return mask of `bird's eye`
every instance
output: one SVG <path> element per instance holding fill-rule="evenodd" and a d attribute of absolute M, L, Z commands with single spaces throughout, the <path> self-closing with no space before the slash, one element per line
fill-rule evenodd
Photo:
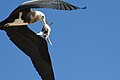
<path fill-rule="evenodd" d="M 41 17 L 44 18 L 44 16 Z"/>

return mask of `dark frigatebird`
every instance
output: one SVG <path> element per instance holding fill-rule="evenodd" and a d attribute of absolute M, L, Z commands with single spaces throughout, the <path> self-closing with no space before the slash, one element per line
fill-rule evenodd
<path fill-rule="evenodd" d="M 46 19 L 44 13 L 39 11 L 35 11 L 30 8 L 47 8 L 61 10 L 70 10 L 68 11 L 72 10 L 81 9 L 86 9 L 86 7 L 84 7 L 80 8 L 66 2 L 62 0 L 31 0 L 33 1 L 28 1 L 23 3 L 19 6 L 10 14 L 8 18 L 7 17 L 4 21 L 3 20 L 0 24 L 4 25 L 4 27 L 7 26 L 7 27 L 11 26 L 15 26 L 18 25 L 16 26 L 27 25 L 33 23 L 39 20 L 43 23 L 43 27 L 45 23 L 46 25 Z M 0 27 L 2 30 L 3 25 L 2 27 Z"/>
<path fill-rule="evenodd" d="M 20 49 L 27 55 L 30 57 L 34 65 L 34 66 L 38 72 L 42 79 L 43 80 L 55 80 L 53 72 L 52 65 L 50 58 L 47 44 L 46 39 L 42 38 L 41 36 L 37 35 L 26 26 L 29 24 L 31 24 L 39 20 L 43 23 L 43 27 L 46 26 L 47 23 L 46 22 L 44 13 L 43 13 L 39 11 L 35 11 L 30 8 L 48 8 L 60 10 L 71 10 L 80 9 L 84 9 L 87 7 L 80 8 L 66 2 L 62 0 L 31 0 L 33 1 L 28 1 L 23 3 L 19 6 L 10 14 L 8 18 L 7 18 L 1 22 L 0 23 L 0 30 L 4 30 L 7 34 L 11 41 Z M 45 30 L 44 32 L 46 32 Z"/>

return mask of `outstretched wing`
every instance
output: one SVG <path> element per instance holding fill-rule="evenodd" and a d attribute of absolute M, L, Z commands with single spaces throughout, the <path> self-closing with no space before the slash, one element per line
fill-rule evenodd
<path fill-rule="evenodd" d="M 60 0 L 31 0 L 33 1 L 28 1 L 23 3 L 14 10 L 11 14 L 11 16 L 20 13 L 18 12 L 22 12 L 26 14 L 30 11 L 31 8 L 47 8 L 61 10 L 71 10 L 80 9 L 84 9 L 87 7 L 80 8 L 73 5 L 64 1 Z"/>
<path fill-rule="evenodd" d="M 19 27 L 9 27 L 4 29 L 6 32 L 11 41 L 20 49 L 27 55 L 30 57 L 34 65 L 34 66 L 38 72 L 42 79 L 43 80 L 54 80 L 54 76 L 51 62 L 48 49 L 47 44 L 47 42 L 41 37 L 37 35 L 26 26 L 23 26 Z"/>
<path fill-rule="evenodd" d="M 34 1 L 29 1 L 25 2 L 18 7 L 23 7 L 24 5 L 24 8 L 48 8 L 62 10 L 70 10 L 81 9 L 78 7 L 73 5 L 62 0 L 32 0 Z"/>
<path fill-rule="evenodd" d="M 17 7 L 10 15 L 8 18 L 3 21 L 2 20 L 2 24 L 10 23 L 14 22 L 14 20 L 19 18 L 19 13 L 22 12 L 22 20 L 25 20 L 27 13 L 29 13 L 31 10 L 31 8 L 47 8 L 61 10 L 72 10 L 79 9 L 83 9 L 87 8 L 85 7 L 80 8 L 73 5 L 62 0 L 31 0 L 33 1 L 29 1 L 25 2 Z"/>
<path fill-rule="evenodd" d="M 73 5 L 64 1 L 60 0 L 35 0 L 31 1 L 28 1 L 23 3 L 14 10 L 11 14 L 11 16 L 20 13 L 18 12 L 23 12 L 24 14 L 24 11 L 26 15 L 27 14 L 31 8 L 47 8 L 61 10 L 71 10 L 80 9 L 84 9 L 87 7 L 80 8 Z"/>

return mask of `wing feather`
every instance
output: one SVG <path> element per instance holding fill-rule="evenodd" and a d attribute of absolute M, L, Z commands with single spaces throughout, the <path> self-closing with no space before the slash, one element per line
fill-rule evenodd
<path fill-rule="evenodd" d="M 50 58 L 48 49 L 47 44 L 47 42 L 41 37 L 37 35 L 26 26 L 21 26 L 23 27 L 9 27 L 4 29 L 6 32 L 11 41 L 20 49 L 27 55 L 30 57 L 34 65 L 34 66 L 38 72 L 42 79 L 43 80 L 55 80 L 54 77 L 52 66 Z"/>
<path fill-rule="evenodd" d="M 17 8 L 21 10 L 23 9 L 30 8 L 48 8 L 62 10 L 72 10 L 79 9 L 79 7 L 73 5 L 64 1 L 60 0 L 37 0 L 33 1 L 29 1 L 22 4 Z M 64 7 L 60 5 L 64 5 L 69 7 L 68 8 L 64 8 Z M 52 5 L 54 7 L 49 7 Z M 72 8 L 71 9 L 71 7 L 72 7 Z"/>

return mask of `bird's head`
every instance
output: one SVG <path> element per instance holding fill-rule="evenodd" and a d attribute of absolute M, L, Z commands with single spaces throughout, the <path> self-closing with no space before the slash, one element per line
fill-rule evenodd
<path fill-rule="evenodd" d="M 37 16 L 37 20 L 39 20 L 44 24 L 42 25 L 46 24 L 46 18 L 44 13 L 39 11 L 35 11 L 35 12 Z"/>

